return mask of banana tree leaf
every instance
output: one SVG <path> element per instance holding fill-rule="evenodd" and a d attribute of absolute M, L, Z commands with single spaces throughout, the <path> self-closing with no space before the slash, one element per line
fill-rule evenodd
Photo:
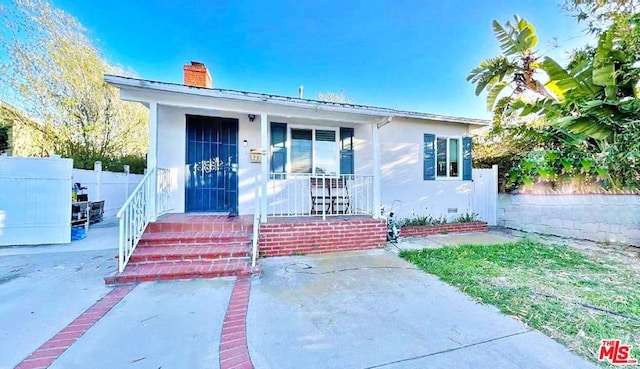
<path fill-rule="evenodd" d="M 582 82 L 572 75 L 554 60 L 546 56 L 542 64 L 542 69 L 546 72 L 549 77 L 549 81 L 546 86 L 552 91 L 553 91 L 560 100 L 564 100 L 569 92 L 574 97 L 592 96 L 595 92 L 588 84 Z"/>
<path fill-rule="evenodd" d="M 565 128 L 577 134 L 583 134 L 598 140 L 606 140 L 612 133 L 609 128 L 590 119 L 583 117 L 564 117 L 556 120 L 556 124 L 563 128 Z"/>
<path fill-rule="evenodd" d="M 601 65 L 607 63 L 608 60 L 613 47 L 613 32 L 607 31 L 600 35 L 594 58 L 595 65 Z"/>
<path fill-rule="evenodd" d="M 528 23 L 525 19 L 520 19 L 517 26 L 519 33 L 517 37 L 518 42 L 523 50 L 529 49 L 533 49 L 537 45 L 538 39 L 535 29 L 532 24 Z"/>
<path fill-rule="evenodd" d="M 505 23 L 509 30 L 507 30 L 498 22 L 494 20 L 492 26 L 496 37 L 500 44 L 500 47 L 504 55 L 509 56 L 519 54 L 524 54 L 532 50 L 537 45 L 538 39 L 534 26 L 522 18 L 516 17 L 513 25 L 509 22 Z"/>
<path fill-rule="evenodd" d="M 507 31 L 503 28 L 501 24 L 495 20 L 494 20 L 492 24 L 493 29 L 496 37 L 500 45 L 500 48 L 505 55 L 509 56 L 518 53 L 518 46 L 516 42 Z"/>
<path fill-rule="evenodd" d="M 621 111 L 629 113 L 630 112 L 640 112 L 640 99 L 635 98 L 637 99 L 632 99 L 625 101 L 624 101 L 619 104 L 620 108 Z"/>
<path fill-rule="evenodd" d="M 593 84 L 600 86 L 615 86 L 616 82 L 615 81 L 615 68 L 613 64 L 608 64 L 592 70 L 592 78 Z"/>
<path fill-rule="evenodd" d="M 497 98 L 502 91 L 507 85 L 507 83 L 503 81 L 501 81 L 492 86 L 487 96 L 487 108 L 489 111 L 493 110 L 494 105 Z"/>

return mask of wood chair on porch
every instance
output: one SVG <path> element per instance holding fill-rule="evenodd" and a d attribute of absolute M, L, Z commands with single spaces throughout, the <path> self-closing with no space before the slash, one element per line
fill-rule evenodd
<path fill-rule="evenodd" d="M 329 185 L 330 178 L 326 177 L 310 177 L 310 187 L 311 209 L 310 211 L 311 215 L 326 214 L 330 214 L 331 209 L 332 201 L 330 190 L 330 183 Z"/>
<path fill-rule="evenodd" d="M 349 195 L 347 179 L 343 177 L 339 177 L 337 178 L 332 178 L 329 180 L 330 192 L 332 200 L 331 209 L 331 214 L 346 214 L 348 213 L 351 201 Z"/>
<path fill-rule="evenodd" d="M 350 198 L 346 179 L 341 177 L 310 177 L 311 215 L 325 214 L 347 214 L 350 206 Z"/>

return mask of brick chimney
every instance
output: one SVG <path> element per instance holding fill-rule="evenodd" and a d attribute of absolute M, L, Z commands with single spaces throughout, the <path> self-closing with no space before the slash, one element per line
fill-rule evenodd
<path fill-rule="evenodd" d="M 190 65 L 183 65 L 184 76 L 184 80 L 183 84 L 188 86 L 199 87 L 212 88 L 213 82 L 208 70 L 204 64 L 200 62 L 192 61 Z"/>

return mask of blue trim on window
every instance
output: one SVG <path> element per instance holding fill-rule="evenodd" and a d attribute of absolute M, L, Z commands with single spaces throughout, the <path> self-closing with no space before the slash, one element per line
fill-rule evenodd
<path fill-rule="evenodd" d="M 463 165 L 462 180 L 472 180 L 472 137 L 463 137 L 462 141 L 463 149 Z"/>
<path fill-rule="evenodd" d="M 353 146 L 354 128 L 342 127 L 340 129 L 340 174 L 353 175 L 354 173 L 354 155 Z"/>
<path fill-rule="evenodd" d="M 271 155 L 270 166 L 270 171 L 273 173 L 286 173 L 287 153 L 286 145 L 287 137 L 287 123 L 278 123 L 272 122 L 270 126 Z"/>
<path fill-rule="evenodd" d="M 436 138 L 434 134 L 424 134 L 424 139 L 423 162 L 423 180 L 435 180 L 435 166 L 436 162 L 435 153 L 435 140 Z"/>

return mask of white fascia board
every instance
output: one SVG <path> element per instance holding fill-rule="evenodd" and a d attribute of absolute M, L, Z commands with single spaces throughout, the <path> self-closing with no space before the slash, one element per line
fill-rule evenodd
<path fill-rule="evenodd" d="M 330 112 L 341 114 L 352 116 L 348 121 L 362 121 L 367 120 L 367 124 L 384 117 L 401 117 L 411 119 L 427 120 L 481 126 L 489 125 L 489 121 L 484 120 L 405 111 L 383 108 L 349 104 L 342 104 L 326 103 L 318 101 L 283 97 L 279 96 L 227 90 L 200 88 L 176 84 L 144 80 L 119 76 L 105 75 L 105 81 L 123 90 L 139 90 L 180 94 L 192 97 L 198 96 L 202 97 L 256 103 L 260 104 L 258 111 L 264 111 L 266 106 L 283 107 L 288 107 L 316 112 L 311 115 L 307 114 L 304 116 L 313 119 L 324 119 L 317 116 L 317 112 Z M 123 100 L 128 96 L 132 101 L 147 102 L 135 99 L 134 95 L 123 95 Z M 272 114 L 281 115 L 277 112 L 282 110 L 276 108 Z M 354 115 L 363 117 L 355 120 Z M 293 116 L 302 116 L 298 113 Z M 375 119 L 366 119 L 367 116 Z"/>
<path fill-rule="evenodd" d="M 348 122 L 362 124 L 369 124 L 373 121 L 371 116 L 321 110 L 313 110 L 296 107 L 276 105 L 263 102 L 249 101 L 241 101 L 224 97 L 216 98 L 204 96 L 133 88 L 123 87 L 120 91 L 120 96 L 122 100 L 145 103 L 152 101 L 164 106 L 181 107 L 247 114 L 253 114 L 258 115 L 265 113 L 271 116 L 290 118 L 301 118 L 315 120 L 322 120 L 340 122 Z"/>

